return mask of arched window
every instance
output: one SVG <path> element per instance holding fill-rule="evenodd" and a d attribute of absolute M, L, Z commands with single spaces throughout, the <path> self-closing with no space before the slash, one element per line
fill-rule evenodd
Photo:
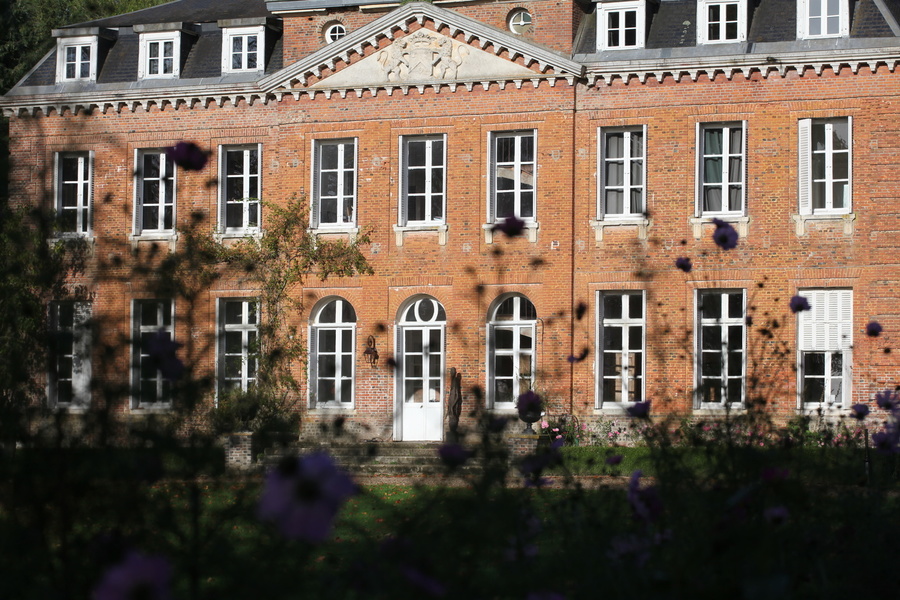
<path fill-rule="evenodd" d="M 489 360 L 488 378 L 489 402 L 496 408 L 513 408 L 519 395 L 533 388 L 534 383 L 537 315 L 533 303 L 522 295 L 509 295 L 496 302 L 489 315 L 488 332 Z"/>
<path fill-rule="evenodd" d="M 443 409 L 444 335 L 446 316 L 443 306 L 433 297 L 423 296 L 415 299 L 401 308 L 398 321 L 397 366 L 400 426 L 400 440 L 441 440 L 443 433 Z"/>
<path fill-rule="evenodd" d="M 310 339 L 310 394 L 311 406 L 316 408 L 339 407 L 349 407 L 353 405 L 354 395 L 356 314 L 351 304 L 345 300 L 338 298 L 331 298 L 321 303 L 313 312 Z"/>

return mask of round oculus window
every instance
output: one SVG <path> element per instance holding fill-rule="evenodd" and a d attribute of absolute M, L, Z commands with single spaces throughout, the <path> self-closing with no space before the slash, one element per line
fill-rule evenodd
<path fill-rule="evenodd" d="M 327 43 L 332 43 L 344 37 L 347 32 L 345 26 L 341 23 L 331 23 L 324 28 L 324 38 Z"/>
<path fill-rule="evenodd" d="M 533 23 L 532 16 L 528 10 L 521 8 L 510 11 L 508 18 L 508 27 L 513 33 L 522 34 L 530 31 Z"/>

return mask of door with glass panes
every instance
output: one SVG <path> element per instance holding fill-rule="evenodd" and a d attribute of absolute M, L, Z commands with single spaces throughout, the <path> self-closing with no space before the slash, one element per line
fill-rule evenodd
<path fill-rule="evenodd" d="M 443 307 L 434 298 L 424 297 L 415 300 L 402 310 L 398 331 L 398 349 L 400 358 L 397 362 L 398 372 L 398 411 L 395 425 L 400 434 L 399 439 L 406 441 L 440 441 L 443 436 L 443 383 L 444 361 L 444 336 L 446 317 Z"/>

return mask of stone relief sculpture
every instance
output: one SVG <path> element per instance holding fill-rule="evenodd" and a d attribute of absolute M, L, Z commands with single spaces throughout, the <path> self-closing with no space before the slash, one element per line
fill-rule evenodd
<path fill-rule="evenodd" d="M 456 77 L 459 67 L 469 54 L 469 47 L 455 43 L 449 38 L 430 35 L 421 30 L 399 40 L 387 48 L 379 52 L 377 58 L 388 81 L 418 81 L 434 79 L 451 79 Z"/>

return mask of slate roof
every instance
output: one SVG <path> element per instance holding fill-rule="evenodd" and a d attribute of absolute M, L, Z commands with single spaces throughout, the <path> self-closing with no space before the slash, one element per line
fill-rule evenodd
<path fill-rule="evenodd" d="M 173 22 L 191 22 L 195 23 L 214 22 L 218 20 L 264 17 L 271 17 L 272 15 L 267 8 L 265 0 L 178 0 L 161 5 L 120 15 L 68 26 L 67 28 L 80 27 L 116 27 Z"/>

